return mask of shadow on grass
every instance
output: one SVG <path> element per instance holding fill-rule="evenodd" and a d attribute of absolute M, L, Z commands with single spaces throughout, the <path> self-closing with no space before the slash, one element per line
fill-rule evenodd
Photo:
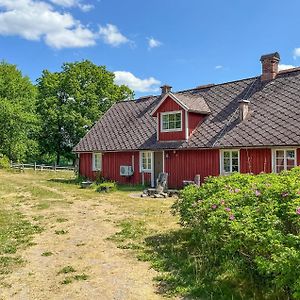
<path fill-rule="evenodd" d="M 150 261 L 153 268 L 163 274 L 156 277 L 158 284 L 158 292 L 167 296 L 182 295 L 186 299 L 262 299 L 252 290 L 251 285 L 248 281 L 241 278 L 237 278 L 236 274 L 232 273 L 230 268 L 224 271 L 218 265 L 211 266 L 208 259 L 201 249 L 200 241 L 196 242 L 191 231 L 184 229 L 165 234 L 161 234 L 149 237 L 145 239 L 146 246 L 144 250 L 138 257 L 141 260 Z"/>
<path fill-rule="evenodd" d="M 51 178 L 53 179 L 49 179 L 48 181 L 57 183 L 66 184 L 74 185 L 78 185 L 83 181 L 81 178 L 81 180 L 77 178 L 68 179 L 60 178 Z"/>

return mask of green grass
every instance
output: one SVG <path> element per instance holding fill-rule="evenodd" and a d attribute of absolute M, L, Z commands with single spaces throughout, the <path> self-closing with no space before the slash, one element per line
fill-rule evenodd
<path fill-rule="evenodd" d="M 44 252 L 40 255 L 46 257 L 54 255 L 53 254 L 53 253 L 49 251 L 45 252 Z"/>
<path fill-rule="evenodd" d="M 121 229 L 121 230 L 112 236 L 107 239 L 112 240 L 119 244 L 119 246 L 125 246 L 121 244 L 126 241 L 126 242 L 131 241 L 135 241 L 137 240 L 145 234 L 146 229 L 145 225 L 145 221 L 137 220 L 122 220 L 118 225 Z"/>
<path fill-rule="evenodd" d="M 85 280 L 86 280 L 90 277 L 88 275 L 84 274 L 77 274 L 79 275 L 75 275 L 73 278 L 78 281 Z"/>
<path fill-rule="evenodd" d="M 66 266 L 62 268 L 58 273 L 59 274 L 66 274 L 70 273 L 75 272 L 77 271 L 71 266 Z"/>
<path fill-rule="evenodd" d="M 42 228 L 36 225 L 31 224 L 21 213 L 10 210 L 1 210 L 0 213 L 0 273 L 4 273 L 8 270 L 14 265 L 20 264 L 20 258 L 4 256 L 8 254 L 12 255 L 16 253 L 18 249 L 23 248 L 30 246 L 32 242 L 33 235 L 42 231 Z"/>
<path fill-rule="evenodd" d="M 61 223 L 66 222 L 69 220 L 65 218 L 60 217 L 62 218 L 58 218 L 57 217 L 56 222 Z"/>

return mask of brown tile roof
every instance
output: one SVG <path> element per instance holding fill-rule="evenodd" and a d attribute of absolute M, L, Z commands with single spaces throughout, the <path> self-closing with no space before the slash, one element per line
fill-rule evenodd
<path fill-rule="evenodd" d="M 178 93 L 172 94 L 189 109 L 188 110 L 188 111 L 200 113 L 207 114 L 211 112 L 209 107 L 202 96 L 197 94 L 187 92 L 185 93 Z"/>
<path fill-rule="evenodd" d="M 193 106 L 200 105 L 199 99 L 209 107 L 210 113 L 202 124 L 198 126 L 187 141 L 171 142 L 157 142 L 156 137 L 156 120 L 150 114 L 160 101 L 160 96 L 145 98 L 134 101 L 127 101 L 116 103 L 96 124 L 80 142 L 74 147 L 74 151 L 81 152 L 98 150 L 103 151 L 117 151 L 151 149 L 168 149 L 205 148 L 279 146 L 292 146 L 300 145 L 300 69 L 292 69 L 289 71 L 279 72 L 275 80 L 267 82 L 261 82 L 260 77 L 250 78 L 216 85 L 205 88 L 194 89 L 173 94 Z M 250 116 L 244 121 L 240 122 L 238 114 L 238 102 L 242 99 L 250 100 Z"/>

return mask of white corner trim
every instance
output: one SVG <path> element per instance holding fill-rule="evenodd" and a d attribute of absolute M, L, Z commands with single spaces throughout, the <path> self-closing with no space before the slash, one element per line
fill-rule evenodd
<path fill-rule="evenodd" d="M 185 122 L 186 136 L 186 140 L 188 140 L 189 136 L 189 130 L 188 117 L 188 113 L 189 112 L 185 111 Z"/>
<path fill-rule="evenodd" d="M 155 185 L 154 180 L 155 182 L 154 173 L 154 153 L 152 150 L 151 155 L 151 186 L 154 187 Z"/>

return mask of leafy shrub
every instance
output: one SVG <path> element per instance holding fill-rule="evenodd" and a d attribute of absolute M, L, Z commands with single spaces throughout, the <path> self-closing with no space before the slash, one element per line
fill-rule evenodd
<path fill-rule="evenodd" d="M 257 175 L 235 174 L 228 176 L 209 178 L 202 187 L 189 186 L 184 189 L 173 207 L 175 211 L 179 213 L 181 224 L 191 230 L 194 241 L 197 245 L 198 264 L 207 266 L 206 271 L 210 273 L 211 280 L 218 282 L 226 281 L 232 283 L 236 286 L 241 286 L 247 282 L 248 288 L 252 285 L 256 289 L 261 291 L 263 299 L 300 299 L 300 168 L 294 168 L 293 170 L 279 174 L 263 174 Z"/>
<path fill-rule="evenodd" d="M 116 191 L 117 189 L 117 184 L 114 182 L 104 182 L 102 183 L 97 185 L 96 187 L 96 191 L 99 192 L 109 192 Z"/>
<path fill-rule="evenodd" d="M 9 169 L 10 167 L 10 161 L 8 157 L 2 154 L 0 154 L 0 169 Z"/>

